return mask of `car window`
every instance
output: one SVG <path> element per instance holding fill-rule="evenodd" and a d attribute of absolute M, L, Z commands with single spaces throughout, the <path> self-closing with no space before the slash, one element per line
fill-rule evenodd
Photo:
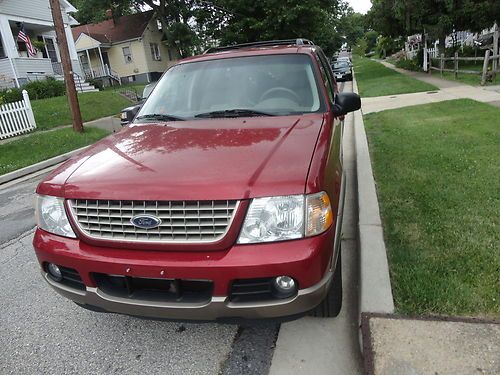
<path fill-rule="evenodd" d="M 202 113 L 240 109 L 249 109 L 279 115 L 295 113 L 311 113 L 321 111 L 324 106 L 313 69 L 311 57 L 304 55 L 273 55 L 229 58 L 195 62 L 176 65 L 165 73 L 138 116 L 150 114 L 167 114 L 184 118 L 192 118 Z"/>
<path fill-rule="evenodd" d="M 333 68 L 335 69 L 340 68 L 348 68 L 349 66 L 350 65 L 346 62 L 337 62 L 333 64 Z"/>

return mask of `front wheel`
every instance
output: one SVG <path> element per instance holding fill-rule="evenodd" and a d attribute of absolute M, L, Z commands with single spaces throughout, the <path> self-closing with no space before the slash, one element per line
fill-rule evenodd
<path fill-rule="evenodd" d="M 338 316 L 341 310 L 342 304 L 342 275 L 341 252 L 339 247 L 339 253 L 337 262 L 332 281 L 328 293 L 320 304 L 315 308 L 311 311 L 309 315 L 317 317 L 334 317 Z"/>

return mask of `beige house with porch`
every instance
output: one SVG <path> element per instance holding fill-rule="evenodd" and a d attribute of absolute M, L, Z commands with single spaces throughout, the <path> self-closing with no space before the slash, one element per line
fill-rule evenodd
<path fill-rule="evenodd" d="M 106 85 L 117 83 L 145 83 L 158 80 L 162 73 L 178 60 L 178 54 L 176 50 L 168 47 L 163 40 L 163 33 L 152 11 L 148 11 L 120 17 L 115 19 L 111 18 L 100 23 L 76 26 L 72 28 L 81 71 L 87 79 L 100 79 Z"/>

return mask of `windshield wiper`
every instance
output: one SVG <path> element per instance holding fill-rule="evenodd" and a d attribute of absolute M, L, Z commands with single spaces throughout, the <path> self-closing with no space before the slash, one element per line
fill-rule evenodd
<path fill-rule="evenodd" d="M 249 109 L 231 109 L 229 110 L 224 110 L 214 111 L 198 114 L 194 116 L 197 118 L 231 118 L 239 117 L 262 116 L 275 116 L 273 114 L 266 112 Z"/>
<path fill-rule="evenodd" d="M 166 114 L 148 114 L 137 117 L 136 120 L 142 120 L 161 121 L 185 121 L 185 119 L 180 117 L 175 116 Z"/>

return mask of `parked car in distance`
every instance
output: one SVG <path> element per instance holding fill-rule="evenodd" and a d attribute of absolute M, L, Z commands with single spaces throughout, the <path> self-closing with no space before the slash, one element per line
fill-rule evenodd
<path fill-rule="evenodd" d="M 352 66 L 352 61 L 350 57 L 348 56 L 340 56 L 342 57 L 337 57 L 337 59 L 333 62 L 345 62 L 349 63 L 350 66 Z"/>
<path fill-rule="evenodd" d="M 141 97 L 138 97 L 138 103 L 135 105 L 126 108 L 121 111 L 120 115 L 121 125 L 123 126 L 127 125 L 132 122 L 135 116 L 138 112 L 146 100 L 149 96 L 156 85 L 156 81 L 145 86 Z"/>
<path fill-rule="evenodd" d="M 208 320 L 252 318 L 293 318 L 306 314 L 327 317 L 337 316 L 342 306 L 341 234 L 345 189 L 342 150 L 343 116 L 361 107 L 360 97 L 354 93 L 340 92 L 323 51 L 310 41 L 298 39 L 254 43 L 210 49 L 205 54 L 181 60 L 165 73 L 130 125 L 100 141 L 54 170 L 38 185 L 36 210 L 37 222 L 33 243 L 44 280 L 61 295 L 90 310 L 156 318 L 188 320 Z"/>
<path fill-rule="evenodd" d="M 352 81 L 352 67 L 350 63 L 344 60 L 338 60 L 332 64 L 332 70 L 334 74 L 337 81 Z"/>

